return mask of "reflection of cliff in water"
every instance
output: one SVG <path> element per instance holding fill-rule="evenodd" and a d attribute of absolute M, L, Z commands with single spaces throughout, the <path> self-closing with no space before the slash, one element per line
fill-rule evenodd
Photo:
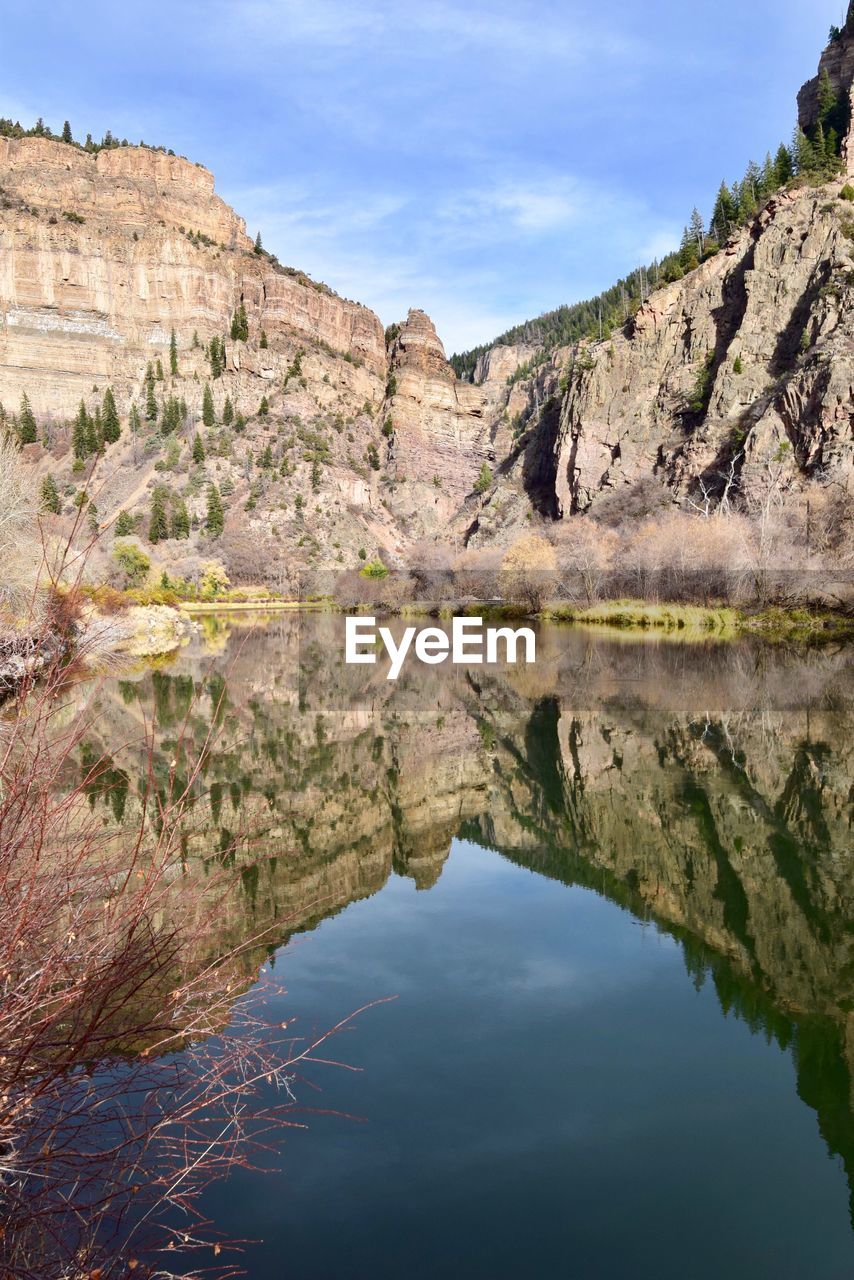
<path fill-rule="evenodd" d="M 132 722 L 154 711 L 158 726 L 158 772 L 164 783 L 184 733 L 197 752 L 215 723 L 199 796 L 206 822 L 186 843 L 188 872 L 202 874 L 206 859 L 226 854 L 244 868 L 211 952 L 277 923 L 270 947 L 358 898 L 377 892 L 394 870 L 427 889 L 439 877 L 454 835 L 467 836 L 542 875 L 590 888 L 679 938 L 692 979 L 713 982 L 722 1007 L 793 1050 L 800 1095 L 817 1113 L 824 1139 L 842 1158 L 854 1187 L 852 896 L 854 655 L 841 650 L 800 655 L 748 646 L 690 646 L 603 640 L 574 631 L 543 629 L 534 670 L 410 668 L 395 686 L 380 668 L 347 668 L 341 663 L 340 618 L 286 619 L 243 639 L 218 636 L 218 655 L 183 655 L 172 669 L 104 687 L 89 752 L 132 737 Z M 133 818 L 138 797 L 131 763 L 117 759 L 108 797 L 114 817 Z"/>

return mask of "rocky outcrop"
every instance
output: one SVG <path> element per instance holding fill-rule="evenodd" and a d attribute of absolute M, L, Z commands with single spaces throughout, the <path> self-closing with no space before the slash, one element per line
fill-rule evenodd
<path fill-rule="evenodd" d="M 246 305 L 252 334 L 268 333 L 267 354 L 257 363 L 242 408 L 253 413 L 262 392 L 260 380 L 282 376 L 300 343 L 364 364 L 379 380 L 385 376 L 385 354 L 381 323 L 368 309 L 344 300 L 296 272 L 283 272 L 267 256 L 254 254 L 242 220 L 214 193 L 212 174 L 188 161 L 143 148 L 119 148 L 92 155 L 54 141 L 31 138 L 0 141 L 0 182 L 5 206 L 0 213 L 0 400 L 13 407 L 25 390 L 39 416 L 69 417 L 94 384 L 113 385 L 122 411 L 138 396 L 148 360 L 167 360 L 171 331 L 175 331 L 185 372 L 199 376 L 205 370 L 193 344 L 227 333 L 239 303 Z M 180 388 L 192 408 L 200 407 L 201 385 Z M 233 348 L 231 368 L 238 369 L 241 354 Z M 241 403 L 241 385 L 232 397 Z"/>
<path fill-rule="evenodd" d="M 822 54 L 817 75 L 803 86 L 798 95 L 798 118 L 800 127 L 806 132 L 811 131 L 821 117 L 819 100 L 822 77 L 826 73 L 833 90 L 847 108 L 848 128 L 842 140 L 842 155 L 845 172 L 850 176 L 854 176 L 854 93 L 854 3 L 849 8 L 845 24 L 837 38 L 831 41 Z"/>
<path fill-rule="evenodd" d="M 389 473 L 394 486 L 389 499 L 393 512 L 409 526 L 417 523 L 420 532 L 435 533 L 442 529 L 473 488 L 482 462 L 495 457 L 490 434 L 489 397 L 482 388 L 458 380 L 447 361 L 443 347 L 430 318 L 422 311 L 411 309 L 390 350 L 389 394 L 385 410 L 391 434 L 388 452 Z"/>
<path fill-rule="evenodd" d="M 718 494 L 735 465 L 743 495 L 762 480 L 770 458 L 786 457 L 791 480 L 824 474 L 849 485 L 854 483 L 854 247 L 847 203 L 836 199 L 838 182 L 831 191 L 782 192 L 720 252 L 680 281 L 654 291 L 622 333 L 555 358 L 565 363 L 557 428 L 547 428 L 548 388 L 556 388 L 559 363 L 541 369 L 528 387 L 539 383 L 544 395 L 530 423 L 524 451 L 509 472 L 509 483 L 521 484 L 524 473 L 553 476 L 552 510 L 559 517 L 592 509 L 606 495 L 655 475 L 669 485 L 676 501 L 686 501 L 702 484 Z"/>

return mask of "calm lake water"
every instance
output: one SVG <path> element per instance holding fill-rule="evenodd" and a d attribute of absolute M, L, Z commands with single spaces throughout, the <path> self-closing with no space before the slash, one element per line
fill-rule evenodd
<path fill-rule="evenodd" d="M 854 651 L 836 648 L 800 655 L 750 644 L 667 644 L 544 627 L 535 668 L 525 671 L 408 667 L 395 686 L 377 669 L 344 667 L 342 619 L 282 617 L 256 633 L 210 619 L 204 639 L 166 666 L 106 683 L 99 691 L 92 750 L 126 741 L 142 707 L 156 716 L 163 759 L 187 708 L 200 745 L 221 694 L 225 699 L 205 779 L 212 806 L 209 848 L 225 847 L 238 827 L 261 828 L 277 857 L 246 872 L 222 919 L 222 947 L 275 924 L 269 960 L 288 982 L 277 1016 L 298 1015 L 303 1033 L 329 1026 L 370 1000 L 398 997 L 363 1013 L 331 1050 L 362 1071 L 314 1066 L 300 1100 L 349 1115 L 317 1115 L 288 1137 L 269 1174 L 242 1172 L 210 1192 L 203 1207 L 228 1235 L 260 1239 L 244 1255 L 251 1280 L 456 1276 L 497 1280 L 521 1277 L 841 1279 L 853 1275 L 854 867 Z"/>

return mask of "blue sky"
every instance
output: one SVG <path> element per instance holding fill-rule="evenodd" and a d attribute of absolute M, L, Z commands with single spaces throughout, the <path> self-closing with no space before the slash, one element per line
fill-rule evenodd
<path fill-rule="evenodd" d="M 105 132 L 167 145 L 214 170 L 218 189 L 280 258 L 374 308 L 387 324 L 415 306 L 429 311 L 449 352 L 489 339 L 514 322 L 591 294 L 676 242 L 695 202 L 707 215 L 721 176 L 731 180 L 793 130 L 796 88 L 813 73 L 830 24 L 843 16 L 845 0 L 524 0 L 356 0 L 171 0 L 132 5 L 36 0 L 18 6 L 6 0 L 0 32 L 0 114 L 30 123 L 40 114 L 55 130 L 69 117 L 76 137 Z"/>

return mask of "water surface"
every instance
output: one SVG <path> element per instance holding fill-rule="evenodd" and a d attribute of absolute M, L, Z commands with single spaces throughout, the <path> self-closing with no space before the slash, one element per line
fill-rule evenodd
<path fill-rule="evenodd" d="M 343 667 L 340 618 L 279 618 L 256 634 L 208 619 L 205 640 L 164 668 L 104 685 L 91 750 L 126 741 L 141 708 L 156 716 L 163 769 L 184 714 L 199 745 L 215 719 L 218 733 L 203 778 L 214 818 L 193 858 L 227 847 L 238 829 L 262 831 L 276 858 L 247 868 L 221 922 L 221 947 L 275 924 L 270 950 L 257 958 L 287 975 L 281 1017 L 298 1014 L 304 1029 L 328 1026 L 372 998 L 398 996 L 362 1014 L 335 1051 L 363 1070 L 313 1069 L 322 1092 L 305 1102 L 362 1117 L 318 1116 L 288 1139 L 271 1174 L 241 1173 L 211 1192 L 204 1207 L 230 1235 L 261 1238 L 245 1255 L 252 1279 L 461 1275 L 468 1277 L 840 1278 L 854 1274 L 851 1194 L 854 1171 L 852 968 L 854 654 L 842 647 L 804 654 L 752 645 L 670 644 L 543 628 L 534 670 L 408 668 L 395 686 L 377 669 Z M 130 776 L 119 816 L 132 817 L 135 783 Z"/>

